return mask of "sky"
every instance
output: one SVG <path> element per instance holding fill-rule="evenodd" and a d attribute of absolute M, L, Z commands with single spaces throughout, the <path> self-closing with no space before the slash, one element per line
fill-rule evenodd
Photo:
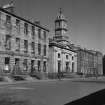
<path fill-rule="evenodd" d="M 14 5 L 15 5 L 16 14 L 27 19 L 29 19 L 35 21 L 40 21 L 43 26 L 47 27 L 50 31 L 49 36 L 53 36 L 54 34 L 54 21 L 56 18 L 59 11 L 59 8 L 62 8 L 62 11 L 68 22 L 68 32 L 70 39 L 71 43 L 76 44 L 74 45 L 79 45 L 84 48 L 86 48 L 90 50 L 96 50 L 101 51 L 104 55 L 105 53 L 105 0 L 13 0 L 15 1 Z M 12 0 L 0 0 L 0 6 L 5 5 L 3 4 L 7 4 Z"/>

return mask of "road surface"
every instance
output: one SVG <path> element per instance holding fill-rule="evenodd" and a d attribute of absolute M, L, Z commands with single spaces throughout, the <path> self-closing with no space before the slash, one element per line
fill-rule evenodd
<path fill-rule="evenodd" d="M 55 80 L 57 81 L 37 82 L 28 82 L 13 84 L 8 84 L 0 85 L 0 94 L 4 94 L 4 93 L 11 96 L 16 97 L 18 99 L 23 99 L 28 100 L 36 105 L 38 104 L 39 105 L 62 105 L 69 102 L 85 96 L 91 94 L 89 93 L 93 93 L 102 89 L 105 89 L 105 83 L 88 82 L 73 82 L 70 80 Z"/>

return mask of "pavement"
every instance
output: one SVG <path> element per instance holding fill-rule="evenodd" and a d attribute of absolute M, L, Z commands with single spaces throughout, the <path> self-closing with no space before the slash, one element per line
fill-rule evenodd
<path fill-rule="evenodd" d="M 33 79 L 29 77 L 27 78 L 26 79 L 26 80 L 15 81 L 10 79 L 8 77 L 4 77 L 8 80 L 5 81 L 1 81 L 0 84 L 0 85 L 5 84 L 13 84 L 22 83 L 35 82 L 51 82 L 62 81 L 66 81 L 79 82 L 92 82 L 101 83 L 105 83 L 105 77 L 103 76 L 97 78 L 95 77 L 81 78 L 62 78 L 61 80 L 57 79 L 43 79 L 41 80 L 33 78 Z"/>
<path fill-rule="evenodd" d="M 103 76 L 99 77 L 96 77 L 98 78 L 94 77 L 82 78 L 75 79 L 72 81 L 79 82 L 98 82 L 103 83 L 101 82 L 105 83 L 105 77 Z"/>
<path fill-rule="evenodd" d="M 28 80 L 20 81 L 4 82 L 0 82 L 0 94 L 4 93 L 17 98 L 24 98 L 31 101 L 33 103 L 37 103 L 34 105 L 62 105 L 64 104 L 80 98 L 88 95 L 95 92 L 100 90 L 105 89 L 105 77 L 98 77 L 97 79 L 94 77 L 90 77 L 92 78 L 74 78 L 62 79 L 60 80 L 56 79 L 36 80 L 38 79 L 32 80 Z M 104 81 L 102 82 L 96 82 L 98 81 Z M 30 103 L 29 105 L 31 105 Z"/>

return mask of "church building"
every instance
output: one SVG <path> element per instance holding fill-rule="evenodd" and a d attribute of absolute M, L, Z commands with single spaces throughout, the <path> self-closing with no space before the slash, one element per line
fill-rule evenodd
<path fill-rule="evenodd" d="M 76 73 L 77 71 L 77 55 L 76 51 L 72 48 L 72 44 L 70 42 L 69 38 L 69 34 L 67 34 L 68 29 L 67 28 L 67 21 L 65 17 L 62 13 L 61 8 L 59 12 L 59 13 L 56 19 L 55 20 L 55 34 L 52 39 L 49 40 L 49 69 L 50 71 L 48 72 L 53 73 L 65 72 L 70 73 Z"/>

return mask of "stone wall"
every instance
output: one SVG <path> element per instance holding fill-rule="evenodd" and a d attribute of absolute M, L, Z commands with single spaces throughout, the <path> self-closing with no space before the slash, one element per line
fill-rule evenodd
<path fill-rule="evenodd" d="M 27 21 L 25 21 L 25 19 L 18 18 L 19 17 L 11 15 L 11 12 L 10 14 L 1 10 L 0 11 L 0 72 L 2 72 L 4 68 L 5 64 L 5 57 L 9 57 L 10 58 L 10 62 L 9 64 L 11 68 L 11 72 L 10 73 L 12 72 L 13 68 L 13 67 L 15 64 L 15 58 L 19 58 L 19 65 L 22 71 L 23 71 L 23 63 L 24 59 L 27 59 L 28 71 L 26 72 L 30 72 L 31 64 L 31 60 L 34 60 L 35 61 L 34 66 L 37 67 L 37 61 L 40 60 L 41 62 L 41 72 L 43 72 L 43 63 L 44 61 L 48 62 L 48 37 L 49 37 L 48 32 L 46 29 L 40 27 L 43 27 L 39 25 L 39 26 Z M 5 46 L 6 42 L 6 35 L 10 35 L 11 37 L 11 49 L 9 50 L 7 50 Z M 26 53 L 24 53 L 24 40 L 28 40 L 28 52 Z M 20 40 L 20 50 L 18 51 L 16 51 L 16 38 L 19 38 Z M 6 21 L 6 15 L 12 16 L 11 17 L 11 23 L 7 25 L 9 26 L 7 28 Z M 28 25 L 28 35 L 25 35 L 24 30 L 24 23 L 27 23 Z M 35 44 L 35 52 L 36 53 L 32 54 L 31 43 L 34 42 Z M 20 31 L 18 31 L 16 24 L 16 19 L 18 19 L 20 22 Z M 38 43 L 41 43 L 41 55 L 38 55 Z M 47 46 L 46 51 L 46 56 L 43 55 L 43 46 L 45 45 Z M 33 39 L 32 35 L 32 26 L 36 27 L 35 28 L 35 34 Z M 39 27 L 41 30 L 41 37 L 39 40 L 38 35 L 38 31 Z M 44 38 L 43 32 L 45 31 L 46 33 L 46 41 Z M 47 64 L 46 66 L 47 66 L 46 68 L 48 69 L 48 64 L 49 63 L 45 63 Z M 46 70 L 47 73 L 49 71 L 47 70 Z"/>

